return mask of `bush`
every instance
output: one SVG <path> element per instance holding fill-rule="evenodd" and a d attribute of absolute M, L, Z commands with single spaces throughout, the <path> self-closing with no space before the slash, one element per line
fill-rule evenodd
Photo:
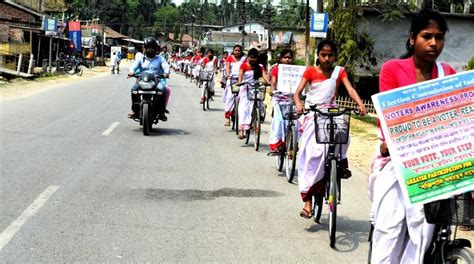
<path fill-rule="evenodd" d="M 467 70 L 474 70 L 474 57 L 472 57 L 469 61 L 467 65 Z"/>

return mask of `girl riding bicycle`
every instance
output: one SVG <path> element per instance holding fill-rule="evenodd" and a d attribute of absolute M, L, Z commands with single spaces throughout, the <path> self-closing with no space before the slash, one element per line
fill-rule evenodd
<path fill-rule="evenodd" d="M 279 102 L 282 98 L 282 96 L 275 96 L 272 98 L 273 110 L 273 118 L 272 118 L 270 135 L 269 146 L 271 152 L 278 152 L 279 147 L 284 146 L 284 139 L 286 122 L 283 118 L 281 111 L 280 112 Z M 279 64 L 292 64 L 293 60 L 294 52 L 289 49 L 284 49 L 280 54 Z M 278 71 L 278 64 L 272 68 L 270 74 L 272 91 L 277 91 Z"/>
<path fill-rule="evenodd" d="M 268 79 L 263 65 L 258 64 L 258 52 L 255 48 L 249 49 L 247 61 L 243 63 L 240 67 L 239 75 L 238 79 L 238 83 L 245 82 L 257 82 L 261 77 L 265 82 L 270 83 Z M 239 129 L 238 138 L 241 139 L 245 138 L 245 131 L 250 129 L 251 113 L 253 106 L 254 101 L 249 100 L 247 95 L 248 89 L 247 85 L 243 85 L 240 87 L 239 96 L 238 115 Z"/>
<path fill-rule="evenodd" d="M 214 55 L 214 51 L 213 49 L 209 49 L 201 63 L 202 71 L 206 71 L 207 74 L 212 74 L 216 71 L 217 67 L 217 60 Z M 210 82 L 209 83 L 209 95 L 211 99 L 214 94 L 214 76 L 212 76 L 212 78 Z M 204 92 L 205 87 L 204 86 L 203 91 L 200 99 L 200 103 L 203 104 L 206 98 L 204 97 L 205 91 Z"/>
<path fill-rule="evenodd" d="M 401 188 L 397 179 L 397 173 L 393 165 L 383 137 L 377 147 L 376 154 L 372 162 L 372 173 L 369 178 L 369 195 L 372 201 L 371 220 L 374 226 L 371 263 L 423 263 L 424 255 L 432 239 L 434 225 L 427 223 L 422 205 L 409 205 L 405 204 Z M 455 74 L 454 69 L 446 64 L 437 63 L 436 60 L 443 50 L 446 33 L 448 29 L 445 19 L 437 12 L 429 10 L 422 10 L 412 19 L 409 37 L 407 44 L 408 53 L 404 58 L 391 60 L 383 64 L 380 73 L 380 92 L 391 90 L 400 87 L 448 75 Z"/>
<path fill-rule="evenodd" d="M 339 84 L 343 83 L 349 95 L 357 104 L 362 116 L 366 114 L 366 109 L 356 91 L 351 84 L 343 67 L 334 65 L 336 60 L 337 50 L 335 43 L 328 40 L 323 40 L 318 44 L 317 51 L 317 59 L 316 66 L 307 68 L 305 72 L 294 96 L 297 111 L 300 115 L 311 105 L 324 105 L 328 106 L 335 105 L 335 101 Z M 299 119 L 302 124 L 302 132 L 299 145 L 298 178 L 299 188 L 304 205 L 304 207 L 300 213 L 300 217 L 309 218 L 312 216 L 312 197 L 317 193 L 322 195 L 325 182 L 321 181 L 324 177 L 324 166 L 327 149 L 324 144 L 317 144 L 315 137 L 315 128 L 313 112 Z M 350 172 L 348 169 L 347 154 L 348 144 L 342 145 L 342 166 L 344 170 L 345 179 L 350 177 Z M 309 88 L 304 108 L 301 103 L 300 96 L 304 89 L 309 82 Z"/>
<path fill-rule="evenodd" d="M 224 92 L 223 99 L 225 106 L 225 126 L 230 126 L 230 116 L 231 118 L 235 102 L 235 98 L 232 93 L 231 85 L 236 82 L 238 77 L 241 64 L 246 60 L 245 55 L 244 57 L 242 46 L 238 45 L 233 46 L 233 51 L 231 55 L 227 57 L 225 63 L 226 67 L 225 72 L 226 80 L 226 84 Z"/>

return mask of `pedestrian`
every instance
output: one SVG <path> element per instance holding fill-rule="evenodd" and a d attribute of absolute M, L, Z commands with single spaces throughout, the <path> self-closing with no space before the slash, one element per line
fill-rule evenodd
<path fill-rule="evenodd" d="M 113 74 L 115 73 L 115 69 L 117 70 L 117 74 L 119 74 L 119 67 L 121 59 L 121 52 L 119 51 L 115 52 L 113 52 L 112 65 L 111 73 Z"/>
<path fill-rule="evenodd" d="M 317 65 L 313 67 L 308 67 L 305 71 L 294 97 L 297 112 L 301 114 L 308 108 L 313 105 L 317 105 L 324 108 L 337 106 L 336 101 L 337 89 L 340 83 L 343 83 L 349 95 L 357 104 L 362 116 L 366 114 L 366 109 L 364 105 L 349 80 L 346 72 L 343 67 L 335 65 L 337 53 L 337 48 L 335 43 L 329 40 L 322 40 L 317 47 Z M 300 213 L 301 217 L 310 219 L 313 214 L 312 209 L 312 197 L 316 194 L 322 195 L 325 183 L 323 179 L 326 159 L 327 147 L 323 144 L 317 144 L 315 137 L 315 132 L 314 111 L 300 118 L 300 122 L 302 127 L 302 131 L 299 144 L 298 179 L 299 188 L 304 205 Z M 341 145 L 341 166 L 343 170 L 343 178 L 349 178 L 351 174 L 348 168 L 347 153 L 349 143 Z M 308 83 L 309 89 L 304 107 L 302 106 L 300 96 Z M 339 153 L 339 146 L 337 150 Z"/>
<path fill-rule="evenodd" d="M 382 135 L 372 162 L 372 173 L 369 177 L 369 196 L 372 202 L 371 221 L 374 226 L 371 263 L 423 263 L 425 254 L 433 237 L 434 225 L 427 223 L 422 205 L 412 205 L 405 203 L 400 185 L 398 181 L 398 173 L 393 164 L 384 139 Z M 456 73 L 450 65 L 435 62 L 443 49 L 448 26 L 444 18 L 437 12 L 425 9 L 414 16 L 411 23 L 411 27 L 407 44 L 408 52 L 402 59 L 396 59 L 388 61 L 381 66 L 379 90 L 382 92 Z"/>

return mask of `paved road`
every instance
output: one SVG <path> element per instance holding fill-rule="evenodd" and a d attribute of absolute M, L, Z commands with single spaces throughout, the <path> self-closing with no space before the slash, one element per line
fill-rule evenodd
<path fill-rule="evenodd" d="M 323 215 L 322 226 L 298 216 L 301 205 L 297 185 L 287 183 L 283 175 L 276 172 L 273 158 L 265 156 L 268 140 L 268 120 L 264 125 L 262 150 L 258 152 L 245 145 L 227 128 L 223 126 L 223 108 L 220 89 L 210 111 L 203 112 L 198 102 L 200 90 L 175 73 L 170 81 L 172 89 L 169 122 L 158 124 L 150 137 L 144 137 L 138 124 L 126 118 L 130 102 L 128 88 L 134 80 L 128 80 L 122 75 L 104 75 L 75 83 L 68 83 L 35 95 L 1 102 L 0 111 L 1 174 L 0 187 L 0 262 L 132 262 L 215 262 L 256 263 L 267 262 L 362 263 L 366 262 L 369 206 L 366 191 L 366 176 L 353 167 L 354 176 L 343 185 L 343 203 L 340 207 L 336 251 L 328 246 L 327 215 Z"/>

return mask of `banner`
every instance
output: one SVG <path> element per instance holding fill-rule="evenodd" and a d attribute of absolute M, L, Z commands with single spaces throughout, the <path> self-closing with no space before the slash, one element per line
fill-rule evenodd
<path fill-rule="evenodd" d="M 291 93 L 295 93 L 301 80 L 305 70 L 307 70 L 305 66 L 290 65 L 284 64 L 278 64 L 278 69 L 277 90 L 282 92 Z"/>
<path fill-rule="evenodd" d="M 81 51 L 82 47 L 81 30 L 80 22 L 79 21 L 75 21 L 73 22 L 69 22 L 68 24 L 69 34 L 69 38 L 74 45 L 74 51 Z"/>
<path fill-rule="evenodd" d="M 406 199 L 410 204 L 428 202 L 446 198 L 450 196 L 474 190 L 474 153 L 473 149 L 474 129 L 474 71 L 468 71 L 445 77 L 407 86 L 371 96 L 373 100 L 391 156 L 393 164 L 399 173 L 399 181 Z"/>

